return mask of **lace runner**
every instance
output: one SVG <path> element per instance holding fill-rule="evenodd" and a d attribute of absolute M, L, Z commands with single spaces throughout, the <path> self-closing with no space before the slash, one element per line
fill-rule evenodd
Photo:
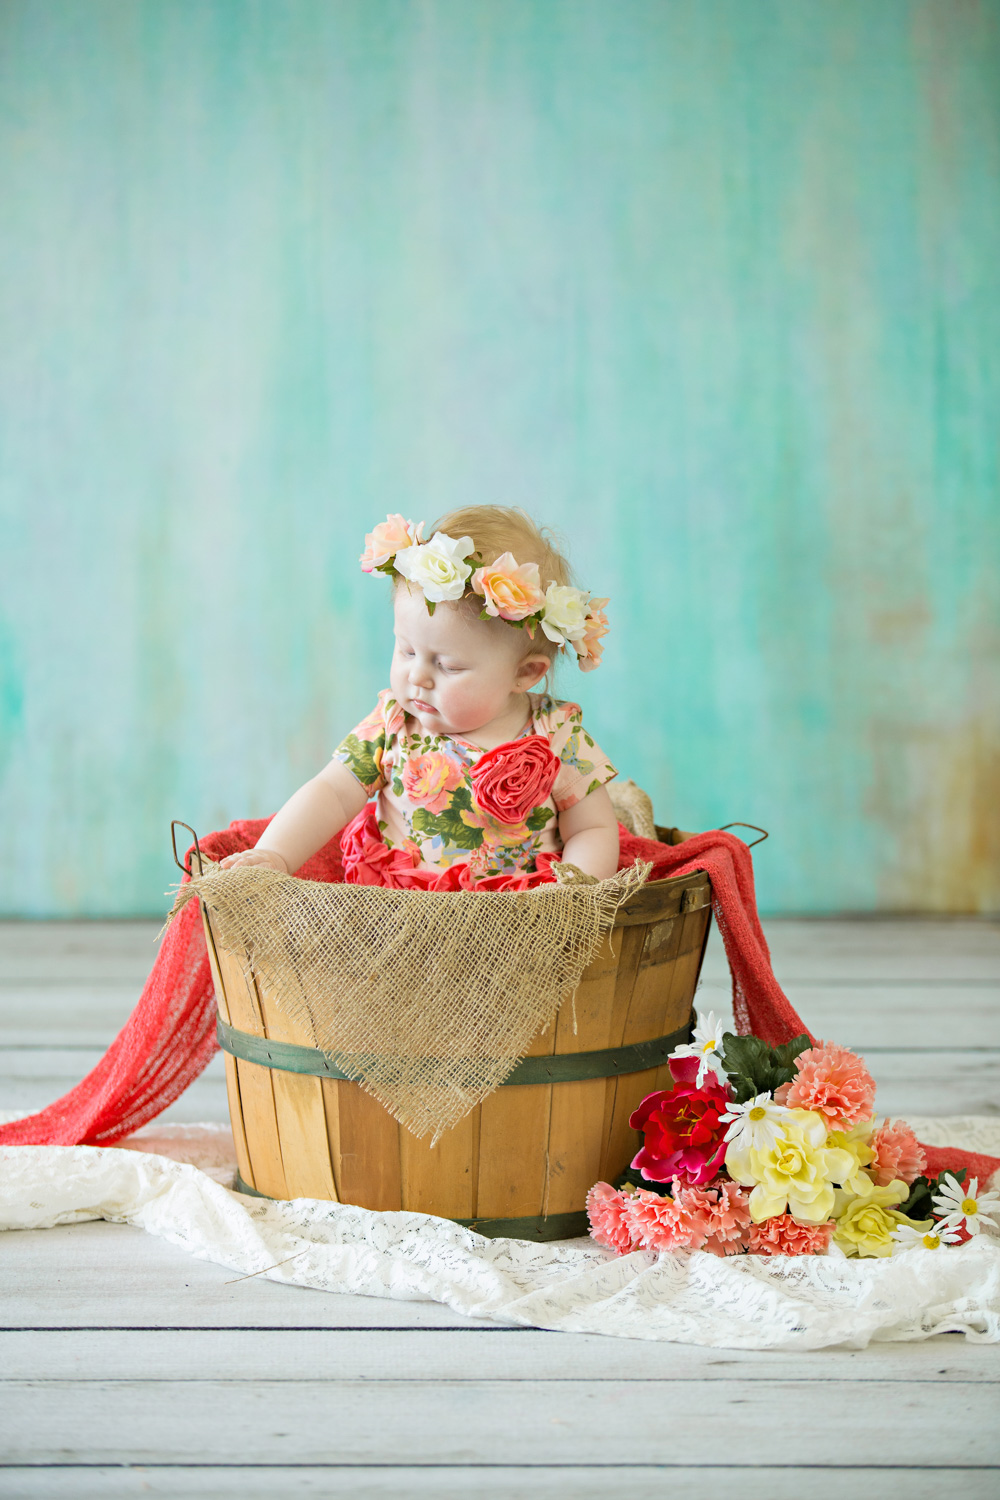
<path fill-rule="evenodd" d="M 348 1205 L 305 1200 L 285 1204 L 250 1200 L 226 1189 L 235 1169 L 228 1126 L 149 1126 L 125 1143 L 128 1149 L 32 1146 L 0 1148 L 0 1228 L 36 1228 L 91 1219 L 130 1223 L 238 1274 L 259 1274 L 285 1284 L 407 1301 L 435 1300 L 462 1314 L 516 1325 L 740 1349 L 806 1349 L 926 1338 L 936 1333 L 960 1332 L 976 1342 L 1000 1341 L 1000 1240 L 985 1234 L 943 1253 L 913 1248 L 886 1259 L 734 1256 L 723 1260 L 703 1252 L 636 1252 L 619 1258 L 584 1239 L 552 1244 L 485 1238 L 444 1220 L 408 1213 L 376 1213 Z M 933 1144 L 1000 1155 L 1000 1120 L 984 1119 L 910 1119 L 919 1135 Z"/>

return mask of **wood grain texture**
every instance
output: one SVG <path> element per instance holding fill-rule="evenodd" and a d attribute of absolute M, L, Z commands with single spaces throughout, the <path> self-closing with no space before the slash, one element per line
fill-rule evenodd
<path fill-rule="evenodd" d="M 338 1201 L 338 1192 L 329 1146 L 323 1082 L 320 1078 L 270 1069 L 271 1083 L 286 1192 L 284 1196 L 321 1198 Z M 316 1046 L 315 1034 L 310 1026 L 296 1022 L 270 999 L 266 986 L 257 983 L 253 987 L 266 1035 L 272 1039 L 309 1047 Z"/>
<path fill-rule="evenodd" d="M 525 1380 L 652 1381 L 701 1383 L 707 1400 L 714 1385 L 739 1378 L 793 1381 L 817 1388 L 840 1380 L 867 1384 L 872 1394 L 883 1381 L 944 1384 L 964 1396 L 971 1385 L 994 1387 L 1000 1376 L 1000 1347 L 970 1344 L 958 1334 L 915 1343 L 876 1344 L 868 1349 L 737 1351 L 524 1328 L 437 1328 L 429 1338 L 429 1326 L 381 1328 L 375 1323 L 368 1327 L 162 1328 L 141 1339 L 125 1328 L 0 1331 L 0 1389 L 5 1380 L 91 1380 L 162 1380 L 207 1379 L 236 1382 L 252 1371 L 273 1381 L 320 1380 L 427 1383 L 462 1381 L 476 1368 L 491 1382 L 516 1383 Z M 369 1298 L 377 1312 L 419 1309 L 424 1304 L 400 1304 Z M 357 1307 L 360 1298 L 340 1298 Z"/>
<path fill-rule="evenodd" d="M 252 1175 L 247 1183 L 266 1195 L 280 1198 L 289 1197 L 283 1164 L 280 1134 L 271 1069 L 236 1059 L 238 1089 L 229 1095 L 230 1104 L 238 1102 L 242 1116 L 242 1130 Z M 216 954 L 225 1000 L 232 1023 L 240 1029 L 260 1036 L 267 1035 L 256 985 L 247 977 L 240 958 L 217 943 Z M 237 1125 L 233 1138 L 241 1133 Z"/>
<path fill-rule="evenodd" d="M 327 1088 L 336 1090 L 338 1134 L 340 1155 L 336 1174 L 341 1201 L 380 1211 L 399 1210 L 402 1206 L 400 1135 L 402 1129 L 377 1100 L 356 1084 L 342 1081 L 327 1081 Z"/>
<path fill-rule="evenodd" d="M 923 1470 L 908 1465 L 868 1467 L 844 1462 L 830 1465 L 740 1467 L 721 1463 L 696 1469 L 669 1460 L 650 1466 L 624 1458 L 605 1466 L 439 1465 L 337 1468 L 334 1464 L 280 1468 L 281 1497 L 323 1497 L 327 1500 L 401 1500 L 467 1500 L 470 1493 L 483 1500 L 607 1500 L 610 1484 L 620 1484 L 632 1500 L 663 1500 L 665 1484 L 714 1499 L 739 1493 L 741 1500 L 801 1500 L 802 1494 L 831 1494 L 849 1483 L 865 1494 L 905 1494 L 908 1500 L 939 1500 L 942 1490 L 962 1492 L 963 1500 L 995 1500 L 997 1472 L 947 1468 Z M 168 1468 L 10 1468 L 0 1471 L 0 1496 L 18 1500 L 140 1500 L 148 1496 L 177 1500 L 275 1500 L 275 1470 L 268 1468 L 175 1465 Z"/>
<path fill-rule="evenodd" d="M 622 1448 L 633 1463 L 670 1463 L 709 1468 L 718 1460 L 718 1448 L 704 1440 L 703 1420 L 706 1398 L 725 1414 L 726 1442 L 734 1452 L 753 1453 L 776 1409 L 784 1413 L 783 1453 L 789 1463 L 837 1464 L 843 1453 L 843 1433 L 851 1432 L 851 1461 L 866 1466 L 904 1458 L 912 1465 L 932 1465 L 941 1455 L 941 1419 L 946 1410 L 952 1467 L 968 1468 L 1000 1462 L 1000 1442 L 993 1420 L 995 1390 L 979 1384 L 959 1387 L 933 1379 L 917 1382 L 882 1381 L 879 1402 L 898 1412 L 905 1401 L 907 1428 L 904 1444 L 896 1419 L 872 1420 L 872 1391 L 865 1382 L 829 1380 L 822 1385 L 823 1423 L 807 1420 L 814 1407 L 807 1384 L 759 1375 L 754 1380 L 724 1379 L 706 1386 L 689 1380 L 549 1380 L 493 1381 L 471 1374 L 447 1387 L 448 1422 L 441 1422 L 441 1387 L 392 1377 L 378 1383 L 377 1395 L 363 1383 L 303 1377 L 293 1381 L 196 1379 L 177 1381 L 3 1382 L 5 1430 L 0 1439 L 0 1463 L 25 1463 L 35 1453 L 34 1433 L 45 1430 L 50 1448 L 75 1463 L 157 1463 L 177 1461 L 176 1433 L 181 1431 L 187 1462 L 384 1464 L 461 1463 L 474 1451 L 480 1463 L 505 1463 L 515 1434 L 519 1463 L 540 1464 L 606 1463 L 609 1452 Z M 671 1410 L 670 1431 L 663 1431 L 663 1409 Z"/>
<path fill-rule="evenodd" d="M 214 1329 L 234 1327 L 299 1329 L 308 1328 L 498 1328 L 490 1321 L 468 1318 L 432 1302 L 405 1302 L 323 1293 L 273 1283 L 262 1277 L 236 1278 L 230 1269 L 187 1256 L 181 1249 L 129 1226 L 94 1221 L 46 1230 L 0 1234 L 0 1328 L 43 1327 L 144 1329 L 178 1327 Z"/>

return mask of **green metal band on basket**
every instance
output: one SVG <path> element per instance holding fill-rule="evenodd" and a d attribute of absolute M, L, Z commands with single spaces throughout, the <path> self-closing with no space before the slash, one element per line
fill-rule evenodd
<path fill-rule="evenodd" d="M 454 1219 L 448 1220 L 488 1237 L 505 1237 L 540 1241 L 544 1242 L 578 1237 L 588 1232 L 589 1222 L 586 1210 L 552 1215 L 506 1219 Z M 235 1182 L 235 1191 L 267 1201 L 290 1201 L 275 1199 L 250 1186 L 237 1171 Z"/>
<path fill-rule="evenodd" d="M 500 1086 L 542 1085 L 610 1077 L 646 1071 L 664 1063 L 675 1048 L 691 1038 L 691 1021 L 666 1036 L 621 1047 L 577 1053 L 526 1057 L 519 1062 Z M 220 1047 L 234 1057 L 272 1069 L 356 1082 L 356 1077 L 343 1071 L 319 1049 L 273 1040 L 241 1031 L 229 1025 L 218 1017 L 217 1034 Z M 363 1071 L 364 1058 L 359 1057 L 359 1072 Z"/>

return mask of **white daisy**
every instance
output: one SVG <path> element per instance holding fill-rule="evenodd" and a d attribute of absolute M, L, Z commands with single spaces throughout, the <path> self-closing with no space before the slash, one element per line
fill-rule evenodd
<path fill-rule="evenodd" d="M 711 1072 L 722 1078 L 724 1073 L 717 1054 L 727 1028 L 723 1019 L 717 1019 L 714 1012 L 710 1011 L 704 1020 L 699 1012 L 691 1043 L 680 1045 L 670 1054 L 670 1058 L 681 1058 L 694 1057 L 700 1061 L 695 1085 L 700 1086 Z"/>
<path fill-rule="evenodd" d="M 926 1230 L 917 1229 L 909 1225 L 900 1224 L 893 1232 L 891 1238 L 902 1247 L 920 1246 L 932 1250 L 937 1249 L 944 1245 L 955 1243 L 959 1240 L 959 1230 L 943 1221 Z"/>
<path fill-rule="evenodd" d="M 774 1147 L 791 1114 L 787 1108 L 774 1104 L 770 1092 L 764 1092 L 742 1103 L 731 1103 L 727 1112 L 720 1116 L 721 1121 L 730 1123 L 724 1139 L 728 1142 L 739 1142 L 741 1148 L 747 1149 L 764 1150 Z"/>
<path fill-rule="evenodd" d="M 995 1230 L 999 1228 L 996 1217 L 1000 1210 L 1000 1192 L 978 1192 L 978 1178 L 974 1178 L 964 1187 L 952 1174 L 945 1174 L 939 1185 L 939 1191 L 933 1198 L 934 1208 L 945 1220 L 950 1227 L 958 1228 L 963 1224 L 970 1235 L 978 1234 L 986 1225 Z"/>

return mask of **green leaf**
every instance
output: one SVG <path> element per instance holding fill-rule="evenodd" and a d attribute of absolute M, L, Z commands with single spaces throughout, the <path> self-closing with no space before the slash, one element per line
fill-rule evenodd
<path fill-rule="evenodd" d="M 547 826 L 553 815 L 551 808 L 543 806 L 534 807 L 525 821 L 529 831 L 538 832 Z"/>
<path fill-rule="evenodd" d="M 939 1177 L 931 1179 L 923 1175 L 917 1177 L 911 1185 L 908 1198 L 897 1209 L 912 1219 L 930 1219 L 936 1213 L 932 1200 L 934 1195 L 939 1192 L 942 1178 L 947 1174 L 943 1173 Z M 967 1174 L 965 1167 L 948 1173 L 962 1184 Z"/>
<path fill-rule="evenodd" d="M 463 783 L 451 793 L 450 808 L 453 810 L 473 812 L 473 805 L 471 791 L 468 783 Z"/>
<path fill-rule="evenodd" d="M 374 752 L 377 747 L 374 742 L 361 742 L 355 734 L 350 734 L 343 740 L 343 746 L 350 754 L 349 768 L 362 784 L 363 786 L 368 787 L 381 780 L 381 773 L 374 759 Z"/>
<path fill-rule="evenodd" d="M 425 599 L 427 610 L 429 615 L 433 616 L 436 608 L 436 603 Z"/>
<path fill-rule="evenodd" d="M 463 849 L 472 850 L 479 847 L 483 840 L 483 830 L 469 825 L 462 820 L 459 809 L 452 807 L 439 814 L 435 815 L 425 808 L 417 808 L 413 814 L 412 825 L 414 831 L 429 837 L 439 836 L 449 845 Z"/>
<path fill-rule="evenodd" d="M 736 1094 L 736 1100 L 741 1103 L 761 1093 L 774 1091 L 795 1076 L 794 1059 L 813 1044 L 807 1034 L 803 1034 L 788 1043 L 773 1048 L 753 1035 L 739 1036 L 728 1032 L 724 1035 L 719 1057 Z"/>

